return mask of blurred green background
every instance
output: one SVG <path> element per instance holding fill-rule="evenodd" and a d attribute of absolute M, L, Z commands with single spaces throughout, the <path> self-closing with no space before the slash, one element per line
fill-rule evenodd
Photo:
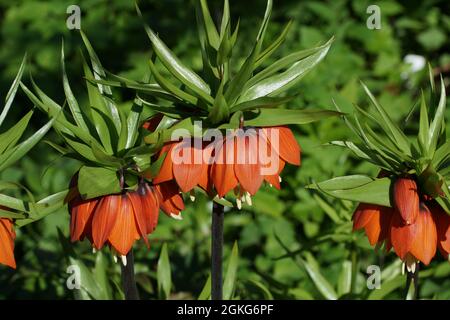
<path fill-rule="evenodd" d="M 317 124 L 293 128 L 303 151 L 301 168 L 289 166 L 283 171 L 282 191 L 264 188 L 255 197 L 253 207 L 244 206 L 243 211 L 227 210 L 225 220 L 225 270 L 235 241 L 239 249 L 239 262 L 233 299 L 314 299 L 337 298 L 362 299 L 403 299 L 405 278 L 401 276 L 401 263 L 393 253 L 375 252 L 361 232 L 351 234 L 351 215 L 355 205 L 327 198 L 304 189 L 305 184 L 340 175 L 359 173 L 376 175 L 376 167 L 356 161 L 346 150 L 321 146 L 325 142 L 351 136 L 340 119 L 331 119 Z M 267 38 L 275 37 L 289 20 L 294 21 L 285 43 L 272 59 L 283 56 L 295 50 L 311 47 L 334 36 L 336 40 L 324 61 L 292 90 L 300 96 L 289 106 L 295 108 L 315 107 L 333 109 L 333 97 L 345 111 L 350 111 L 352 102 L 368 105 L 358 80 L 363 80 L 395 119 L 401 120 L 415 103 L 422 87 L 428 88 L 427 67 L 414 72 L 404 56 L 417 54 L 430 62 L 436 75 L 442 72 L 448 90 L 450 71 L 450 4 L 447 0 L 379 1 L 351 0 L 316 1 L 276 0 Z M 18 230 L 15 252 L 18 266 L 16 271 L 0 266 L 0 299 L 24 299 L 121 298 L 119 265 L 113 263 L 109 250 L 93 255 L 87 243 L 68 244 L 69 216 L 65 208 L 43 220 Z M 67 8 L 74 1 L 0 0 L 0 96 L 4 98 L 24 54 L 28 53 L 28 70 L 42 89 L 60 103 L 64 103 L 60 65 L 61 40 L 64 39 L 68 72 L 75 95 L 84 94 L 80 54 L 81 40 L 78 32 L 66 28 Z M 195 203 L 189 203 L 180 222 L 161 215 L 157 231 L 149 237 L 153 246 L 148 251 L 141 241 L 135 245 L 137 280 L 142 297 L 146 299 L 169 298 L 197 299 L 208 279 L 210 252 L 210 203 L 200 196 Z M 115 73 L 139 80 L 148 72 L 149 42 L 131 0 L 81 0 L 76 3 L 82 10 L 81 27 L 89 37 L 105 68 Z M 144 0 L 139 3 L 147 22 L 186 64 L 196 69 L 201 68 L 200 49 L 196 34 L 194 1 L 178 0 Z M 79 164 L 61 157 L 42 141 L 16 166 L 5 171 L 0 179 L 22 183 L 39 198 L 65 188 Z M 265 0 L 230 0 L 232 18 L 240 17 L 240 56 L 245 57 L 264 11 Z M 438 255 L 433 263 L 421 271 L 419 298 L 450 298 L 450 265 Z M 76 259 L 86 266 L 86 294 L 66 289 L 66 280 L 69 276 L 65 269 Z M 368 290 L 366 268 L 372 264 L 380 265 L 382 271 L 381 290 Z M 371 3 L 381 7 L 381 30 L 368 30 L 366 9 Z M 7 121 L 14 123 L 33 105 L 20 94 Z M 208 2 L 217 20 L 221 15 L 222 0 Z M 116 89 L 116 97 L 120 102 L 132 99 L 134 93 Z M 30 132 L 47 120 L 36 110 Z M 164 242 L 168 249 L 161 255 Z"/>

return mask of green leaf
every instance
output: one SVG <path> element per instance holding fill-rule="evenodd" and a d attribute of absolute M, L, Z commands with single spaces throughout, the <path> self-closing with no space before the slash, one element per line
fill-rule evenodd
<path fill-rule="evenodd" d="M 83 199 L 89 199 L 108 194 L 113 194 L 121 192 L 119 178 L 115 170 L 113 170 L 106 168 L 96 167 L 82 166 L 79 172 L 78 183 L 78 189 Z"/>
<path fill-rule="evenodd" d="M 418 141 L 421 149 L 425 154 L 428 150 L 429 142 L 429 125 L 428 112 L 427 108 L 423 91 L 422 91 L 421 95 L 420 114 L 420 121 L 419 128 Z"/>
<path fill-rule="evenodd" d="M 280 71 L 290 67 L 296 63 L 316 53 L 326 46 L 326 45 L 313 48 L 298 51 L 288 55 L 276 61 L 255 75 L 247 82 L 245 87 L 246 89 L 250 88 L 256 84 L 269 77 Z"/>
<path fill-rule="evenodd" d="M 93 121 L 99 138 L 103 146 L 108 153 L 112 154 L 113 152 L 110 129 L 105 119 L 111 119 L 110 115 L 107 114 L 107 109 L 106 104 L 104 98 L 98 88 L 90 82 L 86 81 L 91 112 L 92 112 Z M 89 67 L 83 58 L 83 65 L 85 77 L 88 78 L 93 77 L 92 73 Z"/>
<path fill-rule="evenodd" d="M 304 76 L 316 66 L 327 54 L 333 40 L 333 37 L 315 53 L 295 63 L 288 69 L 282 73 L 273 75 L 264 79 L 252 86 L 239 98 L 239 102 L 247 101 L 261 97 L 280 94 L 280 93 L 285 91 L 294 85 Z"/>
<path fill-rule="evenodd" d="M 30 137 L 13 148 L 9 150 L 0 156 L 0 172 L 6 168 L 14 163 L 25 155 L 30 149 L 34 147 L 49 130 L 52 126 L 54 119 L 50 120 L 50 121 L 37 131 Z"/>
<path fill-rule="evenodd" d="M 311 254 L 307 254 L 307 260 L 301 259 L 303 258 L 298 257 L 298 260 L 305 269 L 308 275 L 311 279 L 318 290 L 323 296 L 325 298 L 329 300 L 337 300 L 338 296 L 331 284 L 326 280 L 320 272 L 316 265 L 317 264 Z"/>
<path fill-rule="evenodd" d="M 380 289 L 372 290 L 367 299 L 370 300 L 380 300 L 386 297 L 387 295 L 401 287 L 405 282 L 405 280 L 403 276 L 400 275 L 389 281 L 384 282 Z"/>
<path fill-rule="evenodd" d="M 408 155 L 411 156 L 411 152 L 410 145 L 406 136 L 393 121 L 383 107 L 377 102 L 375 98 L 367 87 L 364 83 L 361 84 L 375 107 L 381 116 L 384 124 L 380 123 L 380 125 L 386 132 L 392 136 L 393 141 L 395 141 L 400 149 L 401 150 Z M 387 130 L 385 129 L 387 126 Z"/>
<path fill-rule="evenodd" d="M 198 298 L 198 300 L 209 300 L 211 295 L 211 274 L 209 274 L 206 282 Z"/>
<path fill-rule="evenodd" d="M 292 23 L 292 21 L 289 21 L 284 28 L 282 32 L 276 40 L 262 52 L 260 54 L 256 60 L 255 63 L 255 68 L 259 66 L 261 64 L 268 58 L 273 54 L 284 41 Z"/>
<path fill-rule="evenodd" d="M 109 300 L 113 299 L 111 288 L 109 281 L 109 277 L 107 272 L 108 268 L 107 261 L 105 256 L 103 252 L 100 251 L 95 254 L 95 266 L 93 272 L 94 277 L 102 291 L 105 299 Z"/>
<path fill-rule="evenodd" d="M 221 85 L 216 95 L 216 97 L 212 108 L 208 116 L 208 120 L 209 120 L 214 124 L 220 123 L 223 121 L 228 119 L 230 113 L 228 105 L 222 92 L 222 87 Z"/>
<path fill-rule="evenodd" d="M 159 38 L 148 25 L 145 24 L 145 29 L 157 56 L 170 73 L 190 89 L 201 98 L 210 103 L 213 103 L 213 99 L 210 95 L 210 87 L 205 83 L 201 77 L 184 65 L 166 45 Z M 140 13 L 139 9 L 136 10 Z"/>
<path fill-rule="evenodd" d="M 110 99 L 106 99 L 103 95 L 105 94 L 111 97 L 112 93 L 111 89 L 109 86 L 98 83 L 97 86 L 100 96 L 104 98 L 104 102 L 106 106 L 106 110 L 102 110 L 112 119 L 118 134 L 120 132 L 121 126 L 120 118 L 118 112 L 116 105 Z M 106 76 L 105 72 L 98 57 L 84 32 L 80 30 L 81 36 L 89 55 L 92 64 L 93 70 L 93 78 L 100 80 Z M 88 76 L 92 76 L 92 74 Z"/>
<path fill-rule="evenodd" d="M 441 91 L 440 98 L 436 112 L 433 120 L 429 129 L 429 145 L 428 150 L 430 154 L 434 154 L 437 144 L 438 140 L 444 120 L 446 103 L 446 98 L 445 85 L 443 80 L 441 76 Z"/>
<path fill-rule="evenodd" d="M 17 74 L 6 96 L 5 103 L 3 110 L 0 115 L 0 126 L 1 126 L 5 119 L 13 102 L 19 86 L 25 67 L 26 59 L 26 53 L 23 58 Z"/>
<path fill-rule="evenodd" d="M 14 147 L 23 134 L 28 125 L 29 122 L 34 111 L 29 111 L 23 118 L 7 131 L 1 134 L 0 135 L 0 155 L 6 151 L 7 151 Z"/>
<path fill-rule="evenodd" d="M 233 106 L 230 110 L 230 113 L 233 113 L 237 111 L 245 111 L 258 109 L 265 108 L 274 108 L 278 106 L 286 103 L 294 99 L 296 97 L 262 97 L 256 99 L 237 104 Z"/>
<path fill-rule="evenodd" d="M 342 114 L 338 112 L 329 110 L 319 110 L 309 109 L 301 110 L 279 109 L 262 109 L 257 113 L 251 113 L 249 112 L 245 113 L 245 124 L 251 126 L 259 127 L 268 126 L 275 126 L 293 124 L 306 124 Z"/>
<path fill-rule="evenodd" d="M 200 6 L 203 19 L 204 28 L 207 36 L 208 44 L 215 49 L 218 50 L 220 42 L 220 38 L 216 27 L 212 19 L 206 0 L 200 0 Z"/>
<path fill-rule="evenodd" d="M 223 287 L 223 300 L 227 300 L 231 299 L 233 294 L 236 280 L 236 276 L 237 272 L 239 255 L 238 252 L 238 246 L 236 241 L 235 241 L 228 264 L 228 267 L 225 275 Z"/>
<path fill-rule="evenodd" d="M 341 296 L 350 293 L 351 289 L 352 273 L 352 262 L 347 260 L 342 262 L 342 267 L 341 272 L 340 272 L 338 280 L 338 295 Z"/>
<path fill-rule="evenodd" d="M 178 87 L 171 83 L 160 74 L 155 67 L 152 61 L 150 59 L 149 62 L 149 66 L 153 76 L 158 84 L 165 90 L 174 95 L 180 99 L 185 101 L 191 104 L 196 105 L 197 103 L 197 98 L 178 88 Z"/>
<path fill-rule="evenodd" d="M 157 267 L 157 278 L 159 295 L 167 300 L 170 296 L 171 288 L 172 284 L 171 275 L 171 268 L 168 254 L 167 249 L 167 245 L 165 242 L 162 247 Z"/>
<path fill-rule="evenodd" d="M 345 200 L 374 204 L 390 207 L 390 191 L 391 181 L 389 178 L 375 179 L 365 176 L 359 175 L 354 175 L 352 176 L 344 176 L 335 178 L 312 185 L 307 186 L 308 188 L 317 189 L 333 197 Z"/>
<path fill-rule="evenodd" d="M 34 211 L 32 215 L 25 219 L 21 219 L 16 221 L 16 226 L 21 227 L 33 222 L 37 221 L 56 211 L 65 205 L 65 201 L 68 191 L 69 190 L 65 190 L 60 192 L 53 194 L 41 200 L 34 204 L 27 204 L 28 207 L 32 206 Z"/>
<path fill-rule="evenodd" d="M 83 114 L 73 93 L 70 86 L 66 72 L 65 63 L 64 46 L 64 42 L 62 42 L 61 53 L 61 66 L 62 70 L 63 84 L 66 100 L 72 113 L 74 119 L 78 126 L 82 128 L 87 131 L 89 130 L 87 126 L 83 117 Z"/>
<path fill-rule="evenodd" d="M 27 212 L 28 208 L 27 204 L 23 201 L 3 194 L 0 194 L 0 205 L 10 209 L 19 211 L 20 212 Z"/>

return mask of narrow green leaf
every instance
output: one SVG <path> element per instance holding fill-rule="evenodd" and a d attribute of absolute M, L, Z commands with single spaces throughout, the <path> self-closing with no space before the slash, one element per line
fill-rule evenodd
<path fill-rule="evenodd" d="M 0 134 L 0 155 L 14 147 L 19 140 L 23 134 L 31 118 L 33 111 L 29 111 L 23 118 L 12 127 L 4 133 Z"/>
<path fill-rule="evenodd" d="M 26 60 L 26 53 L 23 58 L 17 74 L 6 96 L 5 103 L 3 110 L 0 115 L 0 126 L 1 126 L 5 119 L 7 114 L 8 114 L 10 107 L 11 107 L 16 94 L 25 68 Z"/>
<path fill-rule="evenodd" d="M 252 86 L 240 97 L 239 101 L 241 102 L 250 100 L 265 96 L 280 94 L 280 93 L 285 91 L 297 83 L 304 76 L 316 66 L 327 54 L 333 40 L 332 38 L 315 53 L 295 63 L 287 70 L 281 73 L 270 76 Z"/>
<path fill-rule="evenodd" d="M 66 72 L 65 63 L 64 46 L 64 42 L 62 42 L 61 53 L 61 64 L 63 83 L 64 90 L 67 102 L 72 113 L 74 119 L 78 126 L 86 130 L 89 130 L 84 120 L 82 112 L 75 97 L 72 92 Z"/>
<path fill-rule="evenodd" d="M 340 113 L 335 111 L 325 110 L 319 110 L 309 109 L 301 110 L 279 109 L 261 109 L 258 113 L 246 112 L 245 115 L 245 124 L 251 126 L 259 127 L 268 126 L 273 126 L 293 124 L 305 124 L 336 116 L 343 115 Z"/>
<path fill-rule="evenodd" d="M 22 157 L 41 140 L 41 139 L 49 130 L 52 126 L 54 119 L 50 120 L 50 121 L 37 131 L 30 137 L 13 148 L 9 150 L 0 156 L 0 172 L 6 168 L 11 165 Z"/>
<path fill-rule="evenodd" d="M 361 83 L 366 93 L 381 116 L 384 123 L 384 127 L 380 122 L 381 127 L 386 130 L 385 127 L 389 130 L 385 131 L 392 136 L 394 141 L 395 141 L 400 149 L 408 155 L 411 156 L 411 152 L 410 145 L 406 136 L 393 121 L 385 110 L 377 101 L 373 95 L 364 83 Z"/>
<path fill-rule="evenodd" d="M 431 155 L 433 155 L 436 149 L 437 144 L 438 140 L 444 120 L 445 113 L 446 99 L 446 94 L 444 81 L 441 76 L 441 90 L 440 97 L 437 109 L 433 120 L 429 129 L 429 145 L 428 150 Z"/>
<path fill-rule="evenodd" d="M 198 300 L 209 300 L 211 295 L 211 274 L 209 274 L 206 282 L 198 298 Z"/>
<path fill-rule="evenodd" d="M 158 289 L 160 296 L 166 299 L 170 297 L 172 282 L 171 277 L 171 268 L 167 249 L 167 245 L 165 242 L 162 247 L 157 267 L 157 273 Z"/>
<path fill-rule="evenodd" d="M 238 245 L 236 241 L 235 241 L 228 264 L 228 267 L 225 275 L 223 287 L 223 300 L 227 300 L 231 299 L 234 291 L 238 266 L 238 261 L 239 257 L 238 250 Z"/>

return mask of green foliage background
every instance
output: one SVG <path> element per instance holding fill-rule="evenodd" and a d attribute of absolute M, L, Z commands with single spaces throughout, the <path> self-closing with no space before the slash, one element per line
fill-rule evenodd
<path fill-rule="evenodd" d="M 245 206 L 242 211 L 228 210 L 225 219 L 226 263 L 235 240 L 239 248 L 239 263 L 233 298 L 318 299 L 330 298 L 375 299 L 403 299 L 404 277 L 400 276 L 401 264 L 393 253 L 375 252 L 361 233 L 352 234 L 350 221 L 354 204 L 322 197 L 305 189 L 306 184 L 340 175 L 360 173 L 376 175 L 376 167 L 356 161 L 347 151 L 321 146 L 327 141 L 341 139 L 350 134 L 340 119 L 332 119 L 312 125 L 293 128 L 303 151 L 301 168 L 289 166 L 283 171 L 282 191 L 266 188 L 259 191 L 251 207 Z M 415 102 L 422 87 L 428 86 L 426 69 L 405 78 L 400 76 L 410 68 L 403 61 L 406 54 L 421 54 L 431 63 L 437 73 L 442 72 L 448 88 L 450 65 L 450 3 L 444 0 L 384 1 L 351 0 L 309 1 L 285 0 L 275 2 L 268 38 L 279 33 L 287 20 L 294 20 L 290 33 L 278 56 L 303 48 L 311 47 L 335 35 L 336 39 L 326 59 L 292 91 L 300 95 L 291 105 L 298 108 L 315 107 L 332 109 L 333 98 L 347 111 L 351 111 L 351 102 L 367 105 L 359 80 L 363 80 L 396 120 L 403 119 Z M 65 208 L 41 221 L 18 230 L 16 245 L 17 271 L 0 267 L 0 298 L 24 299 L 121 298 L 119 268 L 108 253 L 93 255 L 87 243 L 68 244 L 69 216 Z M 28 69 L 41 87 L 60 103 L 64 102 L 59 61 L 61 38 L 65 41 L 67 68 L 75 94 L 83 92 L 79 49 L 82 45 L 79 33 L 66 28 L 66 9 L 74 1 L 0 0 L 0 96 L 4 97 L 26 51 L 29 57 Z M 190 202 L 181 222 L 161 215 L 158 229 L 150 238 L 152 246 L 149 252 L 141 242 L 135 246 L 139 287 L 144 298 L 198 298 L 208 278 L 211 204 L 201 197 L 194 204 Z M 131 0 L 79 0 L 82 13 L 81 25 L 108 70 L 138 80 L 146 73 L 150 44 Z M 173 0 L 146 0 L 139 3 L 147 22 L 187 65 L 199 70 L 201 64 L 200 50 L 197 41 L 193 1 Z M 16 166 L 5 171 L 0 178 L 25 184 L 38 198 L 65 189 L 79 164 L 62 158 L 42 142 Z M 438 256 L 433 263 L 422 271 L 419 298 L 450 298 L 450 265 Z M 251 44 L 244 41 L 255 37 L 255 26 L 263 15 L 265 0 L 242 1 L 230 0 L 233 17 L 241 17 L 239 49 L 248 50 Z M 88 276 L 82 293 L 66 289 L 66 267 L 79 260 L 86 264 Z M 372 264 L 381 265 L 382 285 L 380 290 L 368 290 L 366 286 L 366 268 Z M 366 26 L 367 8 L 372 3 L 381 7 L 382 30 L 369 30 Z M 33 106 L 23 95 L 16 100 L 8 120 L 12 125 Z M 30 131 L 46 122 L 46 118 L 36 111 Z M 132 92 L 116 91 L 119 102 L 133 99 Z M 219 18 L 222 1 L 209 1 Z M 167 246 L 160 255 L 164 242 Z"/>

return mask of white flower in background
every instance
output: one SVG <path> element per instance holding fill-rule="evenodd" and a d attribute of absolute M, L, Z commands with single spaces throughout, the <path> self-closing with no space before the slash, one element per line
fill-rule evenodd
<path fill-rule="evenodd" d="M 426 61 L 426 59 L 422 56 L 413 54 L 409 54 L 405 56 L 403 60 L 406 65 L 409 65 L 409 69 L 405 71 L 404 70 L 401 74 L 402 79 L 407 79 L 412 74 L 417 72 L 421 70 L 425 67 Z"/>

